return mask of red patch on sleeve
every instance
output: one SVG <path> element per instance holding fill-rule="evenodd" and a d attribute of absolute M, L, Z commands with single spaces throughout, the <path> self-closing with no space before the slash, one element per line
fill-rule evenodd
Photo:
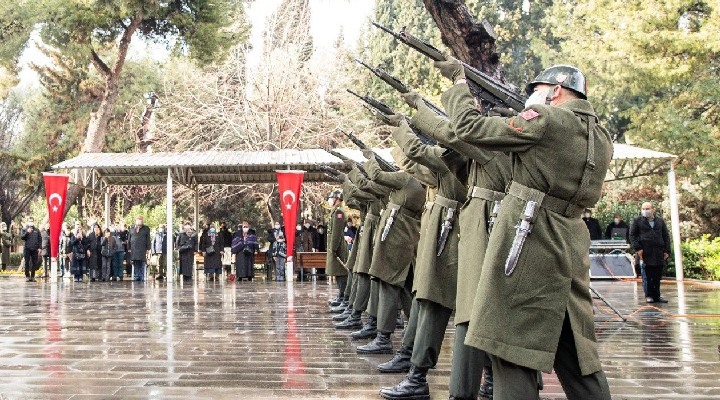
<path fill-rule="evenodd" d="M 536 111 L 532 109 L 527 109 L 518 115 L 527 121 L 528 121 L 540 116 L 540 114 Z"/>
<path fill-rule="evenodd" d="M 344 217 L 343 214 L 339 213 L 338 212 L 337 217 L 338 219 L 342 219 Z"/>

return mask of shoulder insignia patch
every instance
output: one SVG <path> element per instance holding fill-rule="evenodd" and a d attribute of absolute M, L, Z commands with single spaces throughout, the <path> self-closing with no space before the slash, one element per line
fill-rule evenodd
<path fill-rule="evenodd" d="M 533 109 L 527 109 L 519 114 L 520 117 L 527 121 L 531 120 L 540 116 L 538 112 Z"/>

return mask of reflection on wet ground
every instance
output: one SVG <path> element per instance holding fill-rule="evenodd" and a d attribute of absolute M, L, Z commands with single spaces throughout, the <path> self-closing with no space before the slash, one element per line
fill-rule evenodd
<path fill-rule="evenodd" d="M 63 399 L 142 398 L 223 399 L 311 398 L 376 399 L 378 388 L 399 382 L 401 375 L 379 375 L 374 367 L 392 356 L 358 356 L 346 333 L 333 330 L 326 302 L 333 291 L 327 281 L 297 283 L 251 282 L 232 283 L 216 282 L 191 284 L 147 282 L 93 283 L 27 283 L 21 278 L 0 278 L 0 399 Z M 645 304 L 640 283 L 630 282 L 593 282 L 593 286 L 613 305 L 630 318 L 623 324 L 601 301 L 596 315 L 599 349 L 614 399 L 697 399 L 720 398 L 720 285 L 701 283 L 663 283 L 662 292 L 671 302 L 654 308 Z M 455 330 L 449 327 L 438 367 L 428 375 L 433 399 L 447 399 L 452 338 Z M 542 398 L 563 399 L 562 391 L 554 375 L 546 375 Z M 398 347 L 400 331 L 392 337 Z"/>

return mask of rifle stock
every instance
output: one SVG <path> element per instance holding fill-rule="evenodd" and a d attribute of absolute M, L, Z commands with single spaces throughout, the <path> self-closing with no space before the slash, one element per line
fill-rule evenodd
<path fill-rule="evenodd" d="M 526 97 L 507 87 L 493 78 L 479 70 L 461 61 L 465 71 L 466 78 L 477 86 L 475 91 L 477 96 L 494 107 L 500 105 L 510 108 L 518 112 L 523 110 Z M 398 40 L 434 61 L 446 61 L 446 56 L 439 50 L 426 41 L 411 34 L 403 28 L 399 33 L 381 25 L 376 22 L 372 22 L 373 25 L 390 34 Z"/>

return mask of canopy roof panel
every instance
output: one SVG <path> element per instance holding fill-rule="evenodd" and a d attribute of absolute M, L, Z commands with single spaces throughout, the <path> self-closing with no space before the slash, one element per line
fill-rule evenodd
<path fill-rule="evenodd" d="M 249 152 L 239 151 L 225 151 L 145 153 L 86 153 L 52 166 L 54 170 L 70 173 L 72 182 L 88 188 L 99 188 L 111 185 L 166 185 L 169 170 L 174 181 L 189 186 L 216 184 L 225 184 L 276 183 L 275 170 L 306 170 L 304 182 L 317 182 L 330 180 L 321 167 L 329 166 L 347 173 L 349 169 L 342 160 L 321 149 L 296 150 L 291 148 L 282 150 Z M 337 151 L 351 159 L 361 162 L 365 161 L 360 151 L 352 149 L 337 149 Z M 390 149 L 375 149 L 381 157 L 390 160 Z"/>
<path fill-rule="evenodd" d="M 611 181 L 641 176 L 645 176 L 663 173 L 667 170 L 671 161 L 678 157 L 672 154 L 647 149 L 625 144 L 617 143 L 613 145 L 613 159 L 611 163 L 606 177 L 606 181 Z"/>

